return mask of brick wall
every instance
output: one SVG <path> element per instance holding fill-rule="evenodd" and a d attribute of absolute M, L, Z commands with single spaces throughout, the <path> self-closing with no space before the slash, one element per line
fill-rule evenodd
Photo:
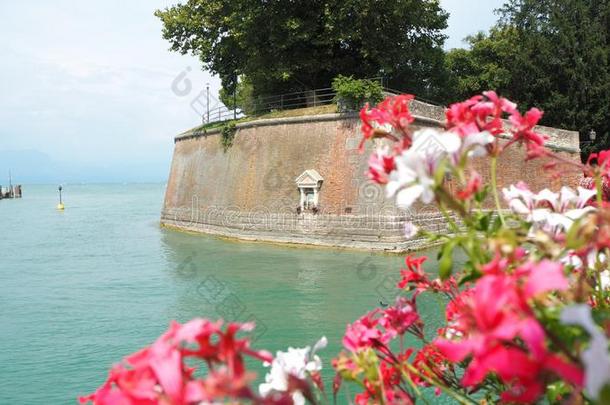
<path fill-rule="evenodd" d="M 423 247 L 424 240 L 405 241 L 401 234 L 404 222 L 409 220 L 429 230 L 442 231 L 447 229 L 444 219 L 433 206 L 416 205 L 408 212 L 397 209 L 391 200 L 385 198 L 382 188 L 366 179 L 367 160 L 374 146 L 370 144 L 362 155 L 357 150 L 360 139 L 360 122 L 356 116 L 330 114 L 314 116 L 254 121 L 239 125 L 232 146 L 225 151 L 221 145 L 219 131 L 204 133 L 190 131 L 177 137 L 161 220 L 163 225 L 188 230 L 244 239 L 286 243 L 296 243 L 391 251 L 401 251 Z M 541 161 L 523 162 L 523 151 L 516 147 L 498 162 L 499 188 L 523 179 L 535 189 L 559 187 L 561 181 L 547 178 Z M 316 169 L 324 179 L 320 192 L 320 211 L 316 214 L 298 214 L 299 194 L 294 179 L 307 169 Z M 549 142 L 569 159 L 578 160 L 578 134 L 573 132 L 542 128 L 551 138 Z M 417 115 L 416 127 L 439 126 L 442 111 L 436 107 L 422 104 L 413 107 Z M 488 161 L 482 160 L 475 164 L 483 176 L 488 177 Z M 562 183 L 576 184 L 579 174 L 574 173 L 561 179 Z"/>

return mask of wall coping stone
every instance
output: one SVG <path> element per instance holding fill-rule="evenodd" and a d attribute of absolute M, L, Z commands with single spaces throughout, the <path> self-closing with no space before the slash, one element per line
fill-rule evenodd
<path fill-rule="evenodd" d="M 356 112 L 349 112 L 347 113 L 332 113 L 291 117 L 271 118 L 255 120 L 236 124 L 236 129 L 242 129 L 280 125 L 308 123 L 358 119 L 360 115 Z M 559 142 L 560 137 L 573 137 L 572 141 L 578 145 L 578 132 L 574 131 L 543 126 L 536 126 L 536 129 L 549 137 L 545 145 L 550 149 L 556 151 L 572 153 L 580 153 L 580 147 L 571 146 L 563 142 Z M 198 130 L 192 129 L 180 134 L 173 139 L 175 143 L 186 140 L 218 134 L 221 132 L 221 128 L 213 128 L 209 130 Z M 420 115 L 413 114 L 416 123 L 440 127 L 444 127 L 444 122 L 438 119 Z M 500 138 L 510 139 L 510 135 L 504 134 Z M 442 107 L 429 106 L 438 109 Z"/>

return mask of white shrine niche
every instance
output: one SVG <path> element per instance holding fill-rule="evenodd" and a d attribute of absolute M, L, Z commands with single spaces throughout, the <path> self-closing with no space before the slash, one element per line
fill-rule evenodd
<path fill-rule="evenodd" d="M 315 211 L 319 206 L 319 192 L 323 179 L 317 171 L 313 169 L 308 169 L 299 176 L 295 180 L 300 193 L 300 212 L 311 211 Z"/>

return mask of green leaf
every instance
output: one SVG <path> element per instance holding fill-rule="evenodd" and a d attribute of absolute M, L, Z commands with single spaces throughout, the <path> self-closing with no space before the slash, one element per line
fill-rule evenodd
<path fill-rule="evenodd" d="M 474 198 L 476 202 L 481 203 L 485 200 L 489 192 L 490 188 L 490 186 L 489 185 L 485 185 L 485 186 L 480 192 L 476 193 L 475 192 Z"/>
<path fill-rule="evenodd" d="M 583 246 L 586 242 L 579 234 L 579 230 L 581 229 L 581 225 L 582 219 L 580 218 L 573 222 L 566 235 L 566 247 L 570 249 L 578 249 Z"/>
<path fill-rule="evenodd" d="M 481 273 L 477 271 L 472 271 L 471 273 L 465 274 L 459 279 L 458 284 L 458 285 L 462 286 L 466 283 L 474 281 L 481 277 Z"/>
<path fill-rule="evenodd" d="M 488 233 L 492 234 L 496 234 L 502 227 L 502 222 L 499 216 L 497 214 L 494 219 L 491 227 L 489 230 L 490 232 Z"/>
<path fill-rule="evenodd" d="M 453 263 L 453 250 L 457 244 L 457 240 L 451 240 L 444 245 L 441 251 L 439 262 L 439 276 L 441 280 L 445 280 L 450 277 L 452 273 Z"/>
<path fill-rule="evenodd" d="M 483 214 L 478 218 L 477 219 L 476 226 L 476 230 L 486 232 L 488 229 L 491 222 L 491 213 L 487 213 L 489 214 Z"/>
<path fill-rule="evenodd" d="M 447 163 L 446 159 L 442 159 L 439 163 L 434 174 L 434 178 L 435 184 L 442 184 L 445 178 L 446 173 Z"/>
<path fill-rule="evenodd" d="M 610 404 L 610 385 L 606 384 L 602 389 L 599 396 L 599 400 L 598 403 L 601 404 Z"/>

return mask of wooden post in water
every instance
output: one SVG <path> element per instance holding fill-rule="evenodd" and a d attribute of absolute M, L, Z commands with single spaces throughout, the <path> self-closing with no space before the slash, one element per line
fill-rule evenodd
<path fill-rule="evenodd" d="M 12 178 L 10 168 L 9 171 L 9 185 L 8 194 L 8 198 L 13 198 L 14 196 L 12 182 Z"/>

